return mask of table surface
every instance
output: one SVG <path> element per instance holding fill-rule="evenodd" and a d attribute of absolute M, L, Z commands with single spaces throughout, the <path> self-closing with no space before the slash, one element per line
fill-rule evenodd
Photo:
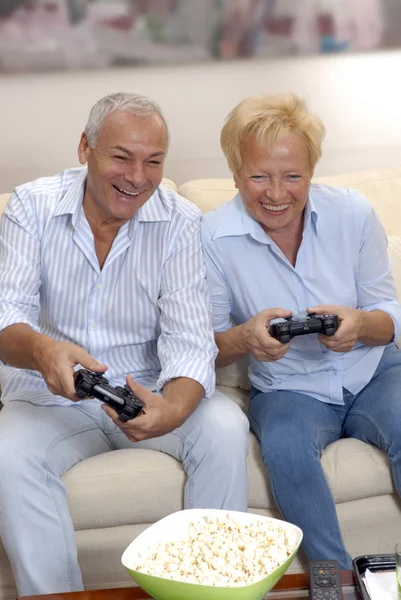
<path fill-rule="evenodd" d="M 29 596 L 20 597 L 19 600 L 146 600 L 150 598 L 144 591 L 137 587 L 130 587 L 126 588 L 86 591 L 80 592 L 70 592 L 57 594 Z M 295 575 L 284 575 L 272 591 L 265 597 L 270 600 L 298 600 L 309 598 L 309 580 L 307 574 L 297 574 Z M 341 580 L 343 588 L 343 594 L 344 600 L 359 600 L 359 596 L 355 587 L 355 579 L 353 571 L 341 571 Z"/>

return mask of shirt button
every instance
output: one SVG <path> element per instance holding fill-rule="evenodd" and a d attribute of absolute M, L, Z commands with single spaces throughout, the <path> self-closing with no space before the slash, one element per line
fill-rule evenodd
<path fill-rule="evenodd" d="M 97 330 L 99 327 L 100 326 L 96 323 L 93 323 L 92 326 L 92 330 Z"/>
<path fill-rule="evenodd" d="M 101 289 L 102 285 L 101 287 L 101 284 L 97 283 L 99 284 L 96 284 L 96 288 L 99 289 Z"/>

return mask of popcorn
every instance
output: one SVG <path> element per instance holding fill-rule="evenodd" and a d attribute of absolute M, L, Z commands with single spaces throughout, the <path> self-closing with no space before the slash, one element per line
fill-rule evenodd
<path fill-rule="evenodd" d="M 263 520 L 243 524 L 228 514 L 220 517 L 205 517 L 189 524 L 186 536 L 181 539 L 168 542 L 159 542 L 138 555 L 136 563 L 132 566 L 133 570 L 154 576 L 180 581 L 210 586 L 236 587 L 252 584 L 268 576 L 292 554 L 297 545 L 297 538 L 295 533 L 280 526 L 273 521 Z"/>

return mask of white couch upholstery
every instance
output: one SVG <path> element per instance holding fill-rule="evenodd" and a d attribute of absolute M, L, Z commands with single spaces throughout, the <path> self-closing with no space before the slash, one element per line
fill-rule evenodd
<path fill-rule="evenodd" d="M 63 477 L 68 493 L 68 498 L 76 533 L 85 586 L 89 589 L 125 586 L 133 584 L 120 563 L 121 553 L 131 540 L 149 525 L 164 516 L 182 508 L 185 477 L 180 463 L 167 455 L 145 450 L 119 450 L 91 458 L 76 465 Z M 351 554 L 355 556 L 366 553 L 390 553 L 400 537 L 401 502 L 396 494 L 387 460 L 383 452 L 356 440 L 344 439 L 329 446 L 323 453 L 322 462 L 334 497 L 345 542 Z M 357 188 L 370 199 L 389 234 L 389 250 L 393 263 L 393 273 L 401 299 L 401 167 L 318 179 L 323 182 Z M 249 480 L 249 511 L 279 517 L 269 486 L 256 438 L 252 435 L 248 462 Z M 236 190 L 230 179 L 207 179 L 189 182 L 179 187 L 179 192 L 197 204 L 204 212 L 233 197 Z M 219 388 L 246 409 L 248 384 L 246 372 L 246 360 L 217 371 Z M 0 544 L 0 600 L 15 598 L 15 588 L 11 570 L 4 550 Z M 292 572 L 302 570 L 303 556 L 301 552 L 291 568 Z M 8 196 L 4 194 L 0 199 L 0 213 Z"/>

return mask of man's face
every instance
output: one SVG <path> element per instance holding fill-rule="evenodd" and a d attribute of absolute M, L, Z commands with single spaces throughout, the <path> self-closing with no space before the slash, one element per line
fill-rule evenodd
<path fill-rule="evenodd" d="M 128 111 L 117 111 L 107 116 L 102 125 L 94 148 L 89 147 L 85 134 L 82 135 L 78 150 L 80 162 L 89 166 L 84 201 L 84 208 L 101 221 L 120 220 L 125 221 L 131 218 L 152 195 L 162 180 L 164 159 L 167 151 L 168 140 L 166 128 L 161 118 L 157 115 L 150 117 L 139 117 Z"/>
<path fill-rule="evenodd" d="M 277 232 L 291 231 L 303 222 L 303 212 L 308 198 L 310 183 L 313 173 L 310 163 L 306 143 L 301 137 L 294 135 L 289 135 L 276 143 L 269 151 L 262 142 L 252 135 L 242 145 L 241 150 L 243 161 L 242 169 L 234 178 L 237 187 L 248 212 L 260 223 L 267 234 Z"/>

